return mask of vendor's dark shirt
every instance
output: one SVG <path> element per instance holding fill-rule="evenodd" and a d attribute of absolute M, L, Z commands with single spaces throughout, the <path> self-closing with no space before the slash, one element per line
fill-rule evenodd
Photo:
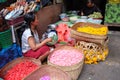
<path fill-rule="evenodd" d="M 86 16 L 91 15 L 89 14 L 93 14 L 93 12 L 101 12 L 99 8 L 95 5 L 94 6 L 90 8 L 86 6 L 81 10 L 84 14 Z"/>

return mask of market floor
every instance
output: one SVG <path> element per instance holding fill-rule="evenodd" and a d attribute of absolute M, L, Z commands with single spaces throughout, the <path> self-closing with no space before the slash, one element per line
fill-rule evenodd
<path fill-rule="evenodd" d="M 81 73 L 78 80 L 120 80 L 120 31 L 110 31 L 108 35 L 109 37 L 109 45 L 108 43 L 109 48 L 109 52 L 108 56 L 104 62 L 99 62 L 98 64 L 94 64 L 90 65 L 85 64 Z"/>

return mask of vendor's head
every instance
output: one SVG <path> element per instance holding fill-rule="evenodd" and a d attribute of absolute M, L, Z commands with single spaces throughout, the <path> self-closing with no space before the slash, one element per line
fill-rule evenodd
<path fill-rule="evenodd" d="M 37 26 L 38 25 L 38 21 L 37 17 L 34 12 L 31 12 L 27 13 L 24 17 L 24 19 L 28 25 L 32 27 L 33 26 Z"/>
<path fill-rule="evenodd" d="M 93 7 L 94 5 L 94 0 L 86 0 L 86 6 L 89 7 Z"/>

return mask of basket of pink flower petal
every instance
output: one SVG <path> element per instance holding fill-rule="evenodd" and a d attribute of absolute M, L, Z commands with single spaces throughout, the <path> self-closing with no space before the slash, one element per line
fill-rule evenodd
<path fill-rule="evenodd" d="M 72 80 L 77 80 L 77 79 L 79 76 L 81 72 L 84 62 L 84 55 L 82 51 L 70 46 L 62 46 L 58 47 L 52 51 L 48 57 L 48 62 L 47 60 L 48 64 L 49 65 L 54 66 L 64 71 L 70 76 Z"/>

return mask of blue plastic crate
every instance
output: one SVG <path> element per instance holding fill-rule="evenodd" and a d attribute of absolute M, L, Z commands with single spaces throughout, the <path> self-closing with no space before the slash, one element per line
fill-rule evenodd
<path fill-rule="evenodd" d="M 19 45 L 15 44 L 14 44 L 8 48 L 5 48 L 0 51 L 0 68 L 1 68 L 6 64 L 14 59 L 22 56 L 22 51 Z"/>

